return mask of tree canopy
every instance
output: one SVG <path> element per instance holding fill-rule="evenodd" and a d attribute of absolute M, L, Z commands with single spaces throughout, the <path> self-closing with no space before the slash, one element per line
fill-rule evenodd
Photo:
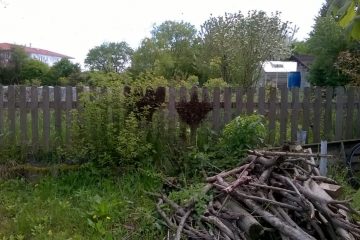
<path fill-rule="evenodd" d="M 290 55 L 290 46 L 288 39 L 290 32 L 289 23 L 280 21 L 279 13 L 269 15 L 262 11 L 250 11 L 246 16 L 240 12 L 236 13 L 226 13 L 225 16 L 212 17 L 203 24 L 201 28 L 201 34 L 206 57 L 213 65 L 217 64 L 222 77 L 226 82 L 240 84 L 246 87 L 254 84 L 258 79 L 262 62 L 270 60 L 278 60 L 286 58 Z"/>
<path fill-rule="evenodd" d="M 314 28 L 310 35 L 310 37 L 307 42 L 309 51 L 315 56 L 315 60 L 311 67 L 310 72 L 310 80 L 312 84 L 322 86 L 329 85 L 334 86 L 347 84 L 348 80 L 346 76 L 345 76 L 337 69 L 334 66 L 339 53 L 349 48 L 349 43 L 345 35 L 344 29 L 343 29 L 336 23 L 332 17 L 325 16 L 327 17 L 319 17 L 316 21 Z"/>
<path fill-rule="evenodd" d="M 117 43 L 113 42 L 106 42 L 98 46 L 97 46 L 92 49 L 90 49 L 85 60 L 85 64 L 92 70 L 102 71 L 107 72 L 115 72 L 119 73 L 122 72 L 129 66 L 131 57 L 133 53 L 133 49 L 129 47 L 129 45 L 125 42 L 121 42 Z"/>
<path fill-rule="evenodd" d="M 185 79 L 191 75 L 196 74 L 196 68 L 194 64 L 195 54 L 196 56 L 197 35 L 197 31 L 195 27 L 189 23 L 185 22 L 169 21 L 165 21 L 159 25 L 155 25 L 151 33 L 151 38 L 145 38 L 142 42 L 140 46 L 135 52 L 132 58 L 132 68 L 133 73 L 138 75 L 139 73 L 148 71 L 160 76 L 163 76 L 168 79 L 177 79 L 175 78 Z"/>

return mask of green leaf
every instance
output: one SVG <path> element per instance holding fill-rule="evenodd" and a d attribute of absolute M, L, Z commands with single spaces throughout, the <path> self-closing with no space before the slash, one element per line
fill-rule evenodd
<path fill-rule="evenodd" d="M 355 2 L 353 1 L 348 3 L 341 9 L 344 9 L 344 11 L 341 16 L 339 23 L 343 27 L 347 25 L 353 20 L 356 15 L 355 6 Z M 341 13 L 342 10 L 338 11 Z"/>

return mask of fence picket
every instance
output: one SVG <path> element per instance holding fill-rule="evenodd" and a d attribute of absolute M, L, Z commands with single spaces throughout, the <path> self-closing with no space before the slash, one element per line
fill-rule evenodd
<path fill-rule="evenodd" d="M 54 107 L 55 125 L 56 139 L 57 143 L 61 143 L 62 137 L 62 118 L 61 99 L 61 87 L 59 86 L 55 86 L 54 89 Z"/>
<path fill-rule="evenodd" d="M 357 126 L 356 138 L 360 138 L 360 88 L 358 87 L 357 86 L 355 91 L 357 96 L 357 112 L 356 119 L 354 121 L 354 125 Z"/>
<path fill-rule="evenodd" d="M 306 141 L 307 143 L 309 139 L 309 135 L 310 117 L 310 104 L 311 94 L 311 90 L 309 87 L 305 87 L 307 88 L 304 88 L 303 102 L 303 113 L 302 130 L 307 132 Z"/>
<path fill-rule="evenodd" d="M 247 114 L 253 114 L 254 110 L 254 95 L 255 91 L 254 88 L 249 88 L 246 93 L 247 99 L 246 106 L 247 110 Z"/>
<path fill-rule="evenodd" d="M 38 149 L 38 140 L 39 136 L 38 129 L 39 131 L 38 124 L 39 126 L 38 117 L 38 89 L 36 86 L 32 86 L 31 89 L 31 119 L 32 145 L 34 151 L 35 153 Z"/>
<path fill-rule="evenodd" d="M 20 86 L 20 93 L 19 97 L 20 103 L 19 102 L 20 112 L 20 135 L 21 143 L 23 147 L 27 145 L 27 120 L 26 97 L 26 87 L 24 86 Z"/>
<path fill-rule="evenodd" d="M 337 87 L 336 90 L 336 113 L 335 132 L 335 140 L 341 140 L 343 135 L 343 127 L 344 109 L 343 111 L 344 104 L 343 100 L 344 90 L 342 87 Z"/>
<path fill-rule="evenodd" d="M 292 113 L 291 124 L 291 141 L 295 141 L 297 138 L 298 122 L 299 104 L 299 88 L 296 88 L 292 89 L 292 108 L 291 115 Z"/>
<path fill-rule="evenodd" d="M 186 141 L 186 137 L 187 139 L 186 134 L 186 123 L 184 123 L 184 122 L 180 120 L 180 130 L 179 128 L 180 134 L 179 132 L 180 136 L 180 140 L 181 138 L 185 144 Z M 187 89 L 185 87 L 181 87 L 180 90 L 180 102 L 187 102 Z"/>
<path fill-rule="evenodd" d="M 331 141 L 332 137 L 332 114 L 332 106 L 333 92 L 333 88 L 331 87 L 327 87 L 326 90 L 326 101 L 325 105 L 324 122 L 324 134 L 325 138 L 327 141 Z"/>
<path fill-rule="evenodd" d="M 168 127 L 168 133 L 172 139 L 175 137 L 175 131 L 176 125 L 175 127 L 176 121 L 176 110 L 175 106 L 176 98 L 176 90 L 174 87 L 170 87 L 169 90 L 168 110 L 168 120 L 169 118 Z"/>
<path fill-rule="evenodd" d="M 355 128 L 353 124 L 353 120 L 354 104 L 354 88 L 352 87 L 350 87 L 347 92 L 347 102 L 346 125 L 346 134 L 345 132 L 346 139 L 352 139 L 353 137 L 353 133 Z"/>
<path fill-rule="evenodd" d="M 276 111 L 276 88 L 271 87 L 273 88 L 270 89 L 269 106 L 269 134 L 269 143 L 271 143 L 275 142 L 275 129 Z"/>
<path fill-rule="evenodd" d="M 212 115 L 213 127 L 215 131 L 219 131 L 220 127 L 220 88 L 216 87 L 214 90 L 213 95 L 213 108 Z"/>
<path fill-rule="evenodd" d="M 265 89 L 264 87 L 260 87 L 258 91 L 258 113 L 261 115 L 265 115 Z"/>
<path fill-rule="evenodd" d="M 314 120 L 313 123 L 313 142 L 317 142 L 316 143 L 320 142 L 320 123 L 322 111 L 321 104 L 322 98 L 321 89 L 317 87 L 316 89 L 315 87 L 315 101 L 313 105 Z"/>
<path fill-rule="evenodd" d="M 65 102 L 66 120 L 66 130 L 65 134 L 66 144 L 68 144 L 69 145 L 71 141 L 71 136 L 72 118 L 72 114 L 71 114 L 73 98 L 73 90 L 71 86 L 67 86 L 66 89 Z"/>
<path fill-rule="evenodd" d="M 232 115 L 232 111 L 231 107 L 232 107 L 231 93 L 231 89 L 230 87 L 226 87 L 224 93 L 224 123 L 227 124 L 231 119 Z"/>
<path fill-rule="evenodd" d="M 281 86 L 281 100 L 280 119 L 280 144 L 283 144 L 287 139 L 287 129 L 288 111 L 288 90 L 287 86 Z"/>
<path fill-rule="evenodd" d="M 3 111 L 4 107 L 4 101 L 3 103 L 4 95 L 3 87 L 4 86 L 0 85 L 0 146 L 2 146 L 3 145 L 4 137 L 3 138 L 4 132 L 4 109 Z"/>
<path fill-rule="evenodd" d="M 236 115 L 238 116 L 242 114 L 243 110 L 243 92 L 242 88 L 238 87 L 236 90 Z"/>
<path fill-rule="evenodd" d="M 8 86 L 8 96 L 7 100 L 8 106 L 8 117 L 9 135 L 9 143 L 11 144 L 15 144 L 16 138 L 16 115 L 15 100 L 16 102 L 15 93 L 15 86 Z"/>
<path fill-rule="evenodd" d="M 49 151 L 50 145 L 51 145 L 50 140 L 50 109 L 49 88 L 48 86 L 44 86 L 42 90 L 42 100 L 43 120 L 43 144 L 45 151 Z"/>

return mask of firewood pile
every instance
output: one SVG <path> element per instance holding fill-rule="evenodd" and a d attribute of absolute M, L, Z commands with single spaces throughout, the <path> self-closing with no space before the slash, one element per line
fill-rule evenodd
<path fill-rule="evenodd" d="M 157 198 L 157 211 L 168 228 L 168 238 L 177 240 L 184 239 L 232 239 L 237 240 L 246 239 L 291 239 L 300 240 L 329 239 L 333 240 L 342 239 L 360 239 L 360 224 L 353 219 L 354 215 L 360 216 L 359 212 L 352 208 L 348 200 L 336 200 L 332 191 L 323 187 L 323 185 L 338 186 L 334 180 L 320 175 L 315 160 L 319 155 L 313 153 L 310 149 L 299 152 L 250 151 L 243 164 L 231 170 L 223 172 L 213 176 L 207 177 L 205 186 L 200 195 L 206 195 L 206 210 L 200 214 L 194 210 L 199 201 L 199 196 L 194 196 L 185 204 L 180 204 L 172 200 L 164 194 L 149 193 Z"/>

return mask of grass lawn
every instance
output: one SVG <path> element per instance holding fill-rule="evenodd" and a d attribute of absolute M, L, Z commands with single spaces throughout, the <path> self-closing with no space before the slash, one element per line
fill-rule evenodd
<path fill-rule="evenodd" d="M 90 168 L 86 168 L 79 171 L 64 173 L 56 177 L 45 177 L 35 182 L 29 182 L 23 178 L 0 181 L 0 239 L 87 239 L 159 239 L 161 235 L 157 222 L 154 204 L 154 200 L 147 197 L 143 191 L 158 191 L 161 186 L 159 181 L 151 171 L 132 171 L 118 177 L 105 177 Z"/>

